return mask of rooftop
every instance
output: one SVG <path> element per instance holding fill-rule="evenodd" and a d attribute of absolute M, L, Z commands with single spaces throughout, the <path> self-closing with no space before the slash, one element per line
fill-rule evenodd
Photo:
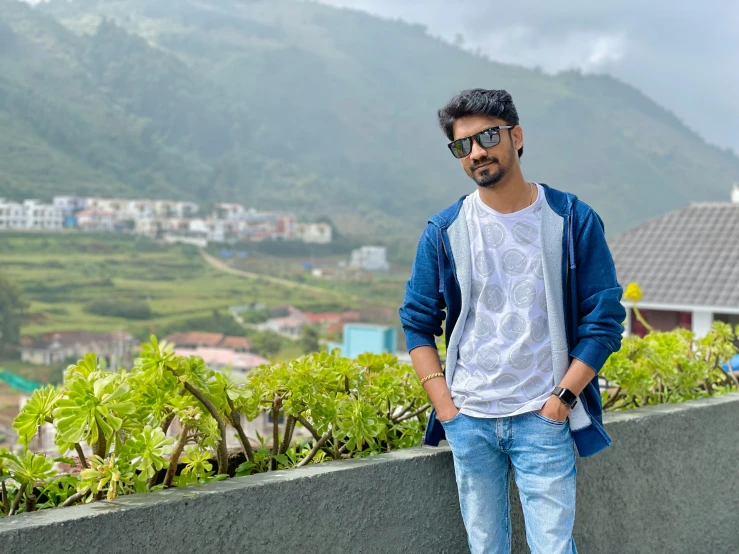
<path fill-rule="evenodd" d="M 236 349 L 236 345 L 248 348 L 250 345 L 249 341 L 244 337 L 227 336 L 221 333 L 203 332 L 180 332 L 169 335 L 164 338 L 167 342 L 184 347 L 195 347 L 199 346 L 216 347 L 222 347 Z"/>
<path fill-rule="evenodd" d="M 638 283 L 643 293 L 642 303 L 719 308 L 730 312 L 739 311 L 739 203 L 695 203 L 681 209 L 670 212 L 625 233 L 610 242 L 610 249 L 615 261 L 618 279 L 624 287 L 630 282 Z"/>

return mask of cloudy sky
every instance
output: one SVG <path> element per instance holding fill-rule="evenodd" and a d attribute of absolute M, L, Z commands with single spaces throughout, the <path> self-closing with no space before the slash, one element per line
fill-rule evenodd
<path fill-rule="evenodd" d="M 430 34 L 452 41 L 461 34 L 465 47 L 474 50 L 479 47 L 492 59 L 553 72 L 575 68 L 588 72 L 608 73 L 635 86 L 676 114 L 711 143 L 731 148 L 739 154 L 739 3 L 735 0 L 703 0 L 699 2 L 676 2 L 672 0 L 566 0 L 555 2 L 548 0 L 520 0 L 515 3 L 481 2 L 452 2 L 448 0 L 320 0 L 327 4 L 364 10 L 383 17 L 398 18 L 427 26 Z"/>

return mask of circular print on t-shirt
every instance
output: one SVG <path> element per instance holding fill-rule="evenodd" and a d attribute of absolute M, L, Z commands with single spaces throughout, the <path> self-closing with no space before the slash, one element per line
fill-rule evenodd
<path fill-rule="evenodd" d="M 528 259 L 525 254 L 525 253 L 520 250 L 512 247 L 504 252 L 501 259 L 501 264 L 503 271 L 512 276 L 520 275 L 525 269 L 528 263 Z"/>

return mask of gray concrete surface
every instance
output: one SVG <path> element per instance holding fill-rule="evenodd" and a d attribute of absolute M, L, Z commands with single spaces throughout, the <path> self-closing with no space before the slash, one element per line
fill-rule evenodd
<path fill-rule="evenodd" d="M 147 553 L 259 553 L 458 554 L 468 552 L 458 507 L 451 452 L 445 447 L 424 447 L 404 450 L 367 459 L 344 461 L 226 481 L 191 489 L 176 489 L 63 509 L 48 510 L 0 520 L 0 553 L 53 554 L 92 552 L 132 554 Z M 735 554 L 739 552 L 739 480 L 736 466 L 739 461 L 739 392 L 717 398 L 647 408 L 606 416 L 606 427 L 615 444 L 592 458 L 578 459 L 578 490 L 575 538 L 580 554 Z M 511 490 L 515 554 L 526 552 L 524 523 L 515 486 Z"/>

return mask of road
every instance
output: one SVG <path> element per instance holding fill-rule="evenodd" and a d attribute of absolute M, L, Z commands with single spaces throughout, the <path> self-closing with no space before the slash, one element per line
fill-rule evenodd
<path fill-rule="evenodd" d="M 283 286 L 312 292 L 316 294 L 332 296 L 338 296 L 342 298 L 347 298 L 358 301 L 367 302 L 368 300 L 359 296 L 340 293 L 329 289 L 297 282 L 277 277 L 236 269 L 232 267 L 201 249 L 200 251 L 201 255 L 206 262 L 217 270 L 243 277 L 262 280 Z"/>

